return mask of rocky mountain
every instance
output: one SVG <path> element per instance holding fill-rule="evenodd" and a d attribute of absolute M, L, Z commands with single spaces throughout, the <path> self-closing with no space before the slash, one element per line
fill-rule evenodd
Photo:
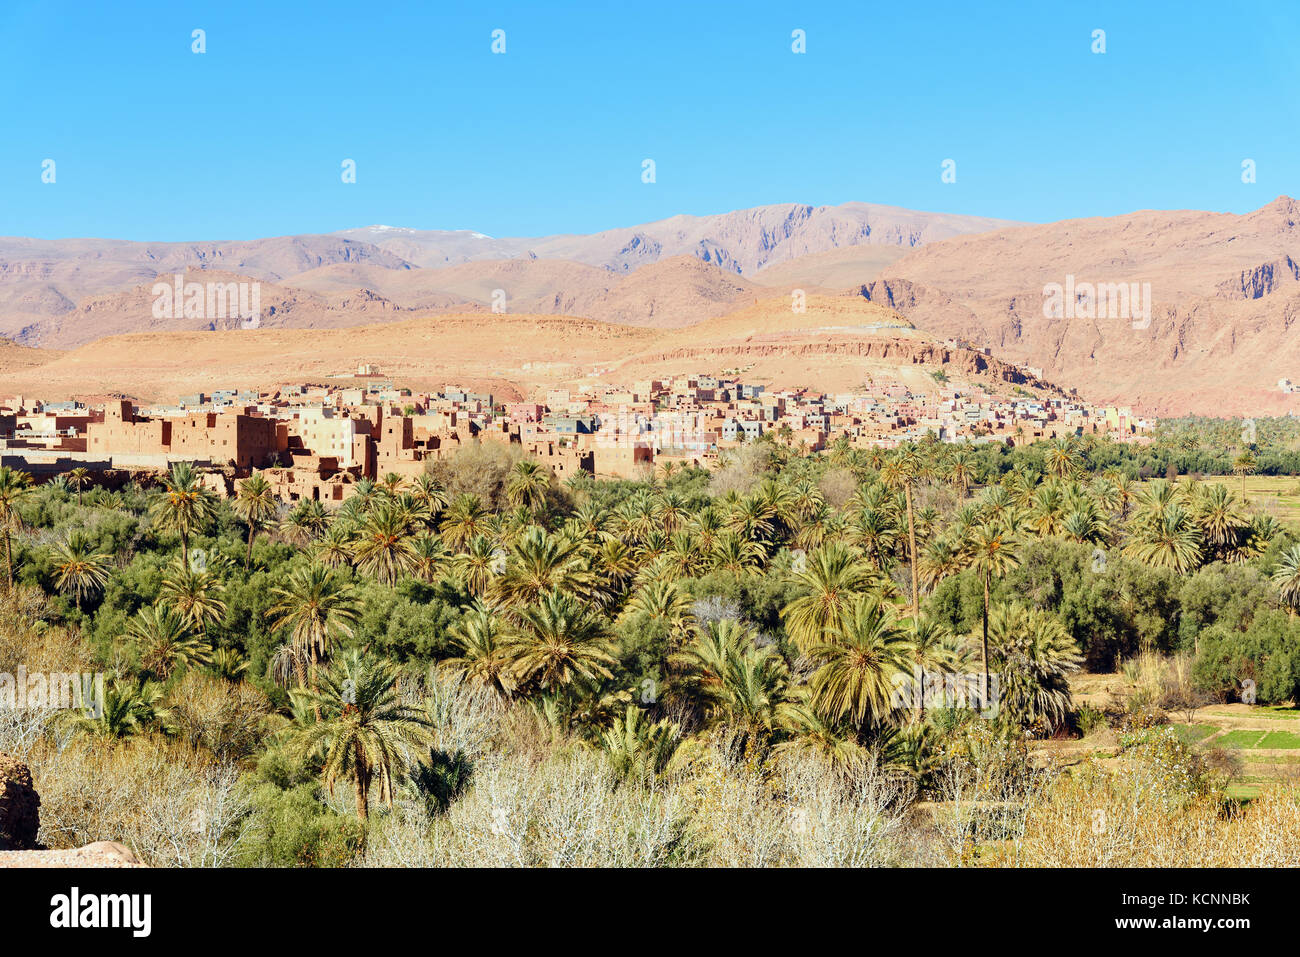
<path fill-rule="evenodd" d="M 288 236 L 249 241 L 146 243 L 99 239 L 42 240 L 0 237 L 0 334 L 27 344 L 73 346 L 97 337 L 153 327 L 149 322 L 131 325 L 140 312 L 127 301 L 135 288 L 186 270 L 215 270 L 317 293 L 364 291 L 402 308 L 442 308 L 452 305 L 491 306 L 497 290 L 504 291 L 510 311 L 575 314 L 636 324 L 682 325 L 716 314 L 754 288 L 737 277 L 805 255 L 861 245 L 893 252 L 959 233 L 1005 226 L 1004 221 L 919 212 L 860 203 L 832 207 L 784 204 L 703 217 L 687 216 L 593 234 L 494 239 L 470 231 L 426 231 L 379 226 L 325 235 Z M 652 289 L 655 272 L 626 287 L 618 284 L 641 268 L 686 258 L 716 268 L 718 275 L 678 264 L 657 275 L 678 286 Z M 853 282 L 873 277 L 873 270 L 850 272 Z M 374 319 L 369 311 L 357 316 L 357 322 Z"/>
<path fill-rule="evenodd" d="M 1004 220 L 916 211 L 867 203 L 852 202 L 837 206 L 778 204 L 706 216 L 680 215 L 647 224 L 589 234 L 496 239 L 468 231 L 426 231 L 380 226 L 341 231 L 334 236 L 374 245 L 416 265 L 429 268 L 474 261 L 534 256 L 541 258 L 570 260 L 625 273 L 665 258 L 688 255 L 746 277 L 765 266 L 836 248 L 866 244 L 910 248 L 955 235 L 997 229 L 1014 224 Z"/>
<path fill-rule="evenodd" d="M 1249 414 L 1290 411 L 1300 403 L 1277 385 L 1282 378 L 1300 381 L 1300 342 L 1288 334 L 1300 312 L 1300 203 L 1284 196 L 1247 215 L 1184 211 L 1142 211 L 1118 217 L 1073 220 L 950 238 L 908 253 L 855 290 L 858 295 L 899 311 L 923 330 L 967 339 L 1007 359 L 1042 368 L 1048 377 L 1075 387 L 1091 399 L 1132 404 L 1154 413 Z"/>
<path fill-rule="evenodd" d="M 83 298 L 122 291 L 164 275 L 192 269 L 226 270 L 257 279 L 273 281 L 331 263 L 366 263 L 400 271 L 412 267 L 389 251 L 341 237 L 308 235 L 249 241 L 177 243 L 145 243 L 98 239 L 44 240 L 0 237 L 0 335 L 9 336 L 34 322 L 74 311 Z"/>

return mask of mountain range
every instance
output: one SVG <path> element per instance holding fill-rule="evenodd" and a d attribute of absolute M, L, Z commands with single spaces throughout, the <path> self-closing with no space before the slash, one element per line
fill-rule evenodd
<path fill-rule="evenodd" d="M 427 315 L 488 313 L 559 315 L 664 331 L 684 343 L 706 321 L 750 311 L 779 332 L 788 325 L 779 306 L 810 295 L 870 302 L 935 339 L 961 339 L 1098 401 L 1125 403 L 1156 414 L 1289 412 L 1296 404 L 1278 380 L 1300 377 L 1300 351 L 1287 334 L 1300 309 L 1300 205 L 1285 195 L 1246 215 L 1193 211 L 1140 211 L 1121 216 L 1032 225 L 847 202 L 842 206 L 773 205 L 712 216 L 684 216 L 587 235 L 495 239 L 469 231 L 427 231 L 383 226 L 261 240 L 149 243 L 96 239 L 44 240 L 0 237 L 0 336 L 43 351 L 75 349 L 114 335 L 222 331 L 229 324 L 202 318 L 155 319 L 152 285 L 180 273 L 192 281 L 261 282 L 262 326 L 268 329 L 335 329 L 405 322 Z M 1132 315 L 1097 314 L 1089 289 L 1133 292 Z M 1045 308 L 1051 288 L 1069 290 L 1070 299 Z M 840 333 L 830 325 L 817 334 L 834 341 Z M 505 339 L 498 348 L 524 348 Z"/>

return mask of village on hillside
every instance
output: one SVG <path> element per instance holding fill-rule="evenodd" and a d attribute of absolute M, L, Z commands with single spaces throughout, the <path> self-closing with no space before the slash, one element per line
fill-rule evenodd
<path fill-rule="evenodd" d="M 78 467 L 94 473 L 162 472 L 180 460 L 208 469 L 206 483 L 220 495 L 230 494 L 233 480 L 261 471 L 281 500 L 344 501 L 362 480 L 393 474 L 413 476 L 472 441 L 512 443 L 563 479 L 580 470 L 601 477 L 635 479 L 683 466 L 711 467 L 722 452 L 770 432 L 777 442 L 812 453 L 840 440 L 857 447 L 891 447 L 932 434 L 938 441 L 1021 444 L 1058 437 L 1092 435 L 1128 442 L 1146 442 L 1155 423 L 1121 407 L 1095 407 L 1073 397 L 995 396 L 976 386 L 949 386 L 940 380 L 936 395 L 919 396 L 898 384 L 832 396 L 809 388 L 775 391 L 734 378 L 694 375 L 636 382 L 629 388 L 588 385 L 550 391 L 536 401 L 499 402 L 491 395 L 449 386 L 434 394 L 396 387 L 372 366 L 362 365 L 351 379 L 333 384 L 305 384 L 273 391 L 223 390 L 181 397 L 175 405 L 137 406 L 126 398 L 99 403 L 47 402 L 28 396 L 0 397 L 0 464 L 23 469 L 43 480 Z"/>

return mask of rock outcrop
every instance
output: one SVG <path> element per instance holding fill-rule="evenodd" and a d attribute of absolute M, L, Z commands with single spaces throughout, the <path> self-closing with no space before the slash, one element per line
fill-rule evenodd
<path fill-rule="evenodd" d="M 39 849 L 38 840 L 40 799 L 35 790 L 29 770 L 25 763 L 0 753 L 0 851 L 25 851 Z"/>

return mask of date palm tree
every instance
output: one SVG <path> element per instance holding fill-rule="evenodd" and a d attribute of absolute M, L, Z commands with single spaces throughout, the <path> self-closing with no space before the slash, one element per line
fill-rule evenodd
<path fill-rule="evenodd" d="M 276 514 L 278 507 L 278 502 L 271 485 L 263 474 L 255 474 L 238 484 L 232 507 L 235 513 L 248 524 L 249 530 L 247 543 L 246 568 L 251 568 L 252 551 L 255 535 L 260 528 L 265 527 Z"/>
<path fill-rule="evenodd" d="M 413 569 L 414 557 L 409 516 L 392 502 L 378 502 L 369 510 L 354 532 L 353 557 L 358 570 L 374 576 L 382 584 L 392 586 Z"/>
<path fill-rule="evenodd" d="M 1243 502 L 1248 502 L 1246 494 L 1245 480 L 1248 475 L 1254 474 L 1258 469 L 1257 461 L 1252 453 L 1248 450 L 1243 450 L 1234 460 L 1232 466 L 1233 473 L 1241 477 L 1242 497 Z"/>
<path fill-rule="evenodd" d="M 882 482 L 888 487 L 904 491 L 908 526 L 909 560 L 911 583 L 911 614 L 913 618 L 919 617 L 919 580 L 918 559 L 913 502 L 913 485 L 921 475 L 925 464 L 916 445 L 909 444 L 899 448 L 897 453 L 884 463 L 880 473 Z"/>
<path fill-rule="evenodd" d="M 1050 441 L 1047 447 L 1045 455 L 1045 465 L 1048 473 L 1058 478 L 1066 478 L 1077 474 L 1081 466 L 1082 458 L 1082 452 L 1076 443 L 1070 438 L 1058 438 Z"/>
<path fill-rule="evenodd" d="M 1170 504 L 1149 521 L 1137 523 L 1131 541 L 1124 547 L 1124 554 L 1152 567 L 1171 569 L 1180 574 L 1187 574 L 1200 564 L 1202 539 L 1200 530 L 1186 510 L 1180 504 Z"/>
<path fill-rule="evenodd" d="M 336 519 L 325 528 L 323 533 L 311 543 L 310 551 L 316 561 L 327 568 L 351 567 L 354 554 L 354 530 L 350 523 L 342 519 Z"/>
<path fill-rule="evenodd" d="M 544 692 L 563 690 L 580 678 L 589 680 L 613 677 L 609 667 L 615 660 L 608 652 L 608 633 L 600 615 L 573 597 L 558 591 L 543 594 L 538 604 L 521 610 L 519 627 L 507 640 L 506 647 L 514 678 L 522 685 L 534 687 Z"/>
<path fill-rule="evenodd" d="M 211 646 L 191 631 L 189 623 L 182 614 L 170 607 L 155 605 L 142 608 L 128 625 L 126 635 L 137 646 L 142 669 L 165 681 L 177 670 L 193 664 L 206 664 L 210 659 Z"/>
<path fill-rule="evenodd" d="M 133 682 L 118 678 L 106 684 L 102 701 L 92 714 L 79 710 L 65 712 L 71 716 L 72 730 L 85 734 L 103 737 L 124 739 L 156 729 L 165 731 L 169 729 L 170 712 L 161 706 L 164 691 L 158 683 L 149 681 Z"/>
<path fill-rule="evenodd" d="M 980 576 L 983 587 L 982 640 L 982 665 L 985 691 L 987 691 L 990 673 L 989 666 L 989 638 L 990 582 L 992 578 L 1000 578 L 1020 563 L 1016 553 L 1019 543 L 1003 526 L 989 523 L 972 527 L 966 544 L 967 564 Z"/>
<path fill-rule="evenodd" d="M 508 632 L 504 620 L 489 606 L 476 600 L 470 608 L 449 631 L 449 637 L 460 653 L 444 661 L 442 667 L 465 678 L 469 683 L 490 688 L 504 696 L 512 694 L 518 686 L 511 671 L 511 659 L 505 648 Z"/>
<path fill-rule="evenodd" d="M 500 595 L 510 604 L 527 605 L 536 602 L 545 591 L 558 590 L 571 593 L 587 584 L 590 580 L 576 545 L 557 536 L 552 536 L 538 526 L 530 526 L 510 549 L 501 576 L 497 581 Z"/>
<path fill-rule="evenodd" d="M 225 589 L 220 580 L 208 569 L 196 570 L 190 565 L 177 561 L 165 574 L 161 584 L 160 594 L 181 616 L 200 638 L 206 637 L 208 629 L 224 620 L 227 610 L 226 604 L 222 598 Z"/>
<path fill-rule="evenodd" d="M 1283 603 L 1293 616 L 1300 607 L 1300 545 L 1294 545 L 1280 556 L 1271 580 L 1278 589 Z"/>
<path fill-rule="evenodd" d="M 276 602 L 266 611 L 271 630 L 285 633 L 296 656 L 299 683 L 315 689 L 318 663 L 328 658 L 336 641 L 352 635 L 352 627 L 360 618 L 360 604 L 351 585 L 341 582 L 330 570 L 318 565 L 311 565 L 291 575 L 283 587 L 273 587 L 270 591 Z M 308 663 L 307 674 L 303 673 L 303 661 Z"/>
<path fill-rule="evenodd" d="M 80 612 L 82 600 L 103 590 L 108 582 L 112 559 L 108 554 L 94 552 L 92 545 L 82 535 L 73 535 L 68 541 L 55 546 L 55 583 L 59 590 L 74 597 L 74 605 Z"/>
<path fill-rule="evenodd" d="M 305 545 L 324 533 L 331 524 L 329 516 L 322 503 L 314 499 L 304 499 L 297 503 L 290 511 L 281 525 L 281 530 L 300 545 Z"/>
<path fill-rule="evenodd" d="M 512 506 L 525 507 L 534 512 L 544 505 L 552 477 L 549 468 L 533 460 L 525 459 L 515 463 L 505 489 L 506 499 Z"/>
<path fill-rule="evenodd" d="M 854 597 L 845 615 L 824 640 L 808 647 L 807 656 L 818 665 L 810 680 L 812 707 L 831 721 L 847 719 L 856 727 L 883 722 L 891 710 L 896 676 L 910 672 L 912 651 L 907 632 L 900 628 L 874 595 L 864 594 Z"/>
<path fill-rule="evenodd" d="M 1001 678 L 998 697 L 999 719 L 1039 733 L 1049 734 L 1061 724 L 1069 710 L 1071 701 L 1069 675 L 1078 669 L 1082 661 L 1077 644 L 1057 618 L 1049 612 L 1026 607 L 1014 602 L 998 608 L 991 624 L 992 645 L 995 663 Z"/>
<path fill-rule="evenodd" d="M 77 503 L 79 507 L 83 504 L 83 490 L 90 481 L 90 474 L 88 469 L 84 467 L 79 466 L 72 469 L 66 474 L 66 478 L 68 485 L 76 491 L 77 497 Z"/>
<path fill-rule="evenodd" d="M 8 590 L 12 592 L 14 583 L 12 544 L 12 535 L 22 528 L 23 523 L 19 511 L 19 505 L 32 493 L 32 478 L 30 474 L 3 465 L 0 469 L 0 530 L 4 537 L 4 543 Z"/>
<path fill-rule="evenodd" d="M 791 580 L 800 594 L 783 608 L 782 615 L 788 635 L 801 651 L 825 642 L 828 633 L 838 629 L 848 612 L 854 595 L 870 588 L 876 582 L 873 573 L 849 547 L 837 542 L 831 542 L 806 557 L 803 570 L 792 573 Z"/>
<path fill-rule="evenodd" d="M 188 462 L 178 462 L 173 465 L 169 474 L 163 480 L 164 494 L 154 502 L 151 511 L 160 527 L 176 531 L 180 535 L 182 561 L 188 563 L 188 542 L 191 535 L 208 527 L 214 519 L 216 510 L 216 499 L 214 493 L 202 483 L 199 472 Z"/>
<path fill-rule="evenodd" d="M 297 689 L 290 693 L 295 707 L 296 722 L 289 736 L 295 751 L 307 758 L 318 758 L 322 761 L 321 778 L 331 796 L 339 779 L 352 780 L 358 818 L 367 821 L 371 790 L 378 786 L 377 800 L 392 808 L 395 779 L 409 767 L 411 756 L 430 742 L 432 724 L 426 712 L 404 703 L 398 689 L 398 670 L 387 661 L 364 657 L 354 649 L 344 654 L 325 673 L 319 690 Z"/>
<path fill-rule="evenodd" d="M 490 514 L 476 495 L 464 494 L 457 497 L 446 510 L 440 527 L 442 535 L 450 547 L 456 550 L 462 549 L 477 535 L 485 534 Z"/>
<path fill-rule="evenodd" d="M 411 570 L 414 576 L 421 581 L 428 583 L 434 582 L 450 559 L 450 552 L 442 539 L 433 534 L 426 532 L 413 537 L 411 544 Z"/>
<path fill-rule="evenodd" d="M 622 618 L 627 621 L 637 616 L 643 616 L 649 620 L 662 622 L 668 627 L 670 635 L 676 640 L 685 639 L 694 624 L 691 600 L 677 581 L 657 577 L 647 582 L 639 588 L 625 606 Z"/>

